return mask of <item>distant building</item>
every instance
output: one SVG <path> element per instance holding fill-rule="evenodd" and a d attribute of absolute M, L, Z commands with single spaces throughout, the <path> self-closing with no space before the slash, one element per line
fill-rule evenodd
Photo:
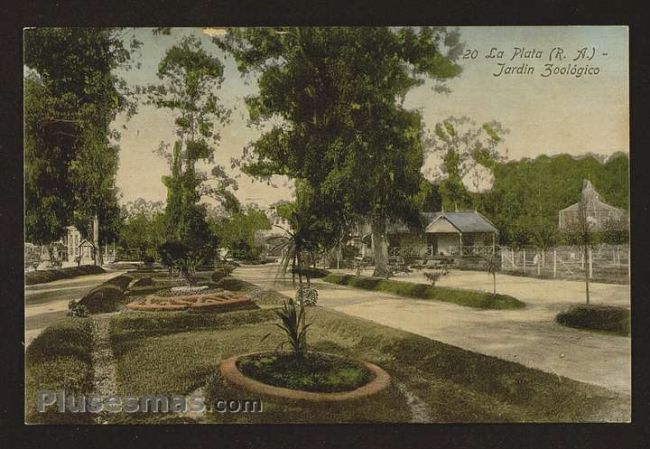
<path fill-rule="evenodd" d="M 64 268 L 79 265 L 89 265 L 94 264 L 94 259 L 95 245 L 87 239 L 83 238 L 79 230 L 74 226 L 68 226 L 62 238 L 49 245 L 53 254 L 49 254 L 48 245 L 34 245 L 28 242 L 25 243 L 26 252 L 28 251 L 33 254 L 35 252 L 40 253 L 40 261 L 38 268 L 43 269 L 59 265 Z M 104 264 L 115 261 L 115 244 L 110 245 L 106 244 L 103 249 L 102 255 Z"/>
<path fill-rule="evenodd" d="M 397 256 L 402 249 L 406 248 L 417 253 L 418 257 L 455 256 L 470 256 L 492 254 L 496 253 L 496 244 L 499 230 L 485 217 L 477 211 L 463 211 L 449 212 L 441 211 L 439 212 L 424 212 L 420 214 L 422 226 L 417 228 L 398 222 L 390 223 L 387 227 L 387 237 L 389 245 L 389 252 Z M 369 224 L 360 225 L 351 240 L 352 245 L 357 247 L 360 251 L 362 256 L 372 256 L 373 246 L 371 229 Z"/>
<path fill-rule="evenodd" d="M 609 224 L 613 224 L 618 226 L 623 225 L 627 226 L 627 215 L 624 209 L 618 208 L 605 203 L 600 198 L 600 196 L 589 180 L 583 180 L 582 197 L 581 201 L 559 211 L 559 230 L 568 230 L 580 223 L 580 205 L 583 200 L 586 208 L 587 219 L 592 225 L 594 230 L 601 230 L 605 226 Z"/>

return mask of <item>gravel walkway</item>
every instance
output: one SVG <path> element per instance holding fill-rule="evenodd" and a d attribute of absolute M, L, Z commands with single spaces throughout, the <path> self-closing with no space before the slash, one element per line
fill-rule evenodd
<path fill-rule="evenodd" d="M 117 374 L 114 356 L 110 341 L 110 317 L 116 313 L 106 313 L 92 316 L 93 324 L 93 348 L 92 361 L 94 369 L 94 389 L 93 394 L 104 398 L 117 394 Z M 104 412 L 96 415 L 96 420 L 98 424 L 109 424 L 110 413 Z"/>

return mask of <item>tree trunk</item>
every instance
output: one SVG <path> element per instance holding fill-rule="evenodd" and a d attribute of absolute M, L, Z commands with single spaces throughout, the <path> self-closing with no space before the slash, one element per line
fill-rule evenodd
<path fill-rule="evenodd" d="M 385 217 L 374 217 L 371 224 L 373 241 L 373 250 L 375 262 L 375 268 L 373 274 L 374 277 L 388 278 L 391 274 L 388 268 L 388 244 L 386 234 L 386 221 Z"/>
<path fill-rule="evenodd" d="M 585 284 L 586 300 L 586 304 L 589 305 L 590 303 L 589 281 L 589 273 L 588 269 L 585 269 Z M 584 245 L 584 259 L 587 259 L 588 255 L 588 251 L 589 249 L 588 245 Z"/>
<path fill-rule="evenodd" d="M 493 277 L 493 292 L 496 296 L 496 272 L 494 272 L 492 273 Z"/>
<path fill-rule="evenodd" d="M 93 218 L 93 234 L 94 256 L 94 265 L 102 265 L 103 261 L 101 247 L 99 243 L 99 219 L 96 213 Z"/>

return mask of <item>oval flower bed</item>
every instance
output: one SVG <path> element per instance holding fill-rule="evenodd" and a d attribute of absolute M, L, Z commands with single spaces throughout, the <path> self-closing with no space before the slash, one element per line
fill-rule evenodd
<path fill-rule="evenodd" d="M 221 362 L 220 370 L 227 381 L 254 393 L 291 400 L 323 402 L 332 401 L 344 401 L 364 398 L 380 392 L 390 384 L 390 377 L 383 369 L 371 363 L 344 358 L 336 355 L 316 352 L 308 352 L 301 358 L 296 358 L 292 353 L 280 352 L 267 352 L 265 353 L 255 353 L 232 357 Z"/>
<path fill-rule="evenodd" d="M 238 308 L 252 308 L 256 307 L 253 301 L 246 295 L 217 288 L 209 288 L 192 291 L 185 291 L 168 289 L 148 296 L 143 299 L 129 303 L 126 307 L 131 310 L 146 311 L 164 311 L 197 310 L 205 311 L 231 309 Z"/>

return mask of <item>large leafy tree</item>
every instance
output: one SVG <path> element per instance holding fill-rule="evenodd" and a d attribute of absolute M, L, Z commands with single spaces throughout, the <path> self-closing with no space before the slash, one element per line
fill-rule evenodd
<path fill-rule="evenodd" d="M 117 148 L 110 142 L 119 139 L 119 135 L 110 125 L 119 112 L 133 113 L 136 105 L 129 98 L 125 82 L 114 74 L 117 68 L 130 67 L 130 52 L 140 45 L 135 39 L 127 40 L 124 30 L 109 28 L 38 28 L 27 30 L 24 35 L 24 63 L 30 71 L 25 83 L 25 169 L 26 185 L 25 198 L 26 238 L 37 243 L 47 244 L 61 237 L 66 226 L 74 222 L 88 238 L 91 221 L 104 223 L 103 242 L 114 235 L 118 209 L 114 180 L 117 167 Z M 97 252 L 96 262 L 101 262 L 101 253 Z"/>
<path fill-rule="evenodd" d="M 170 162 L 172 174 L 163 179 L 168 189 L 166 214 L 168 240 L 181 242 L 190 248 L 198 259 L 209 257 L 214 251 L 216 243 L 206 221 L 206 208 L 199 203 L 201 196 L 200 186 L 207 179 L 206 175 L 197 171 L 196 165 L 200 162 L 213 162 L 215 147 L 220 137 L 215 125 L 227 123 L 229 111 L 221 105 L 215 92 L 220 87 L 223 80 L 223 65 L 218 58 L 208 54 L 202 47 L 200 40 L 194 36 L 186 36 L 177 44 L 168 49 L 159 64 L 157 74 L 161 82 L 147 87 L 149 101 L 157 107 L 169 109 L 176 114 L 175 122 L 177 139 L 171 153 L 166 152 L 165 146 L 161 144 L 161 152 Z"/>
<path fill-rule="evenodd" d="M 155 258 L 158 256 L 157 252 L 157 248 L 165 242 L 165 226 L 164 206 L 162 202 L 152 202 L 139 198 L 134 201 L 130 202 L 123 206 L 121 210 L 122 224 L 120 228 L 119 237 L 120 249 L 129 256 L 136 256 L 139 260 L 143 260 L 147 256 Z"/>
<path fill-rule="evenodd" d="M 324 213 L 330 222 L 341 227 L 359 215 L 372 220 L 375 245 L 376 275 L 387 275 L 387 255 L 386 222 L 391 218 L 404 218 L 411 209 L 411 197 L 419 192 L 421 167 L 423 162 L 422 123 L 420 114 L 402 107 L 403 98 L 411 89 L 428 81 L 437 89 L 445 89 L 443 82 L 460 74 L 460 67 L 454 63 L 460 52 L 459 33 L 441 28 L 333 27 L 287 28 L 266 28 L 230 29 L 224 38 L 215 38 L 215 43 L 235 56 L 240 72 L 258 74 L 259 94 L 248 98 L 247 102 L 252 122 L 267 125 L 259 139 L 252 143 L 244 164 L 244 171 L 263 178 L 277 174 L 308 182 L 313 191 L 311 211 Z"/>
<path fill-rule="evenodd" d="M 507 132 L 497 121 L 485 123 L 479 126 L 471 119 L 467 117 L 450 117 L 435 125 L 431 142 L 431 152 L 441 158 L 442 162 L 438 176 L 439 190 L 442 197 L 442 206 L 448 210 L 453 209 L 465 209 L 471 207 L 482 210 L 480 191 L 492 188 L 493 176 L 493 171 L 496 165 L 505 159 L 499 146 Z"/>

